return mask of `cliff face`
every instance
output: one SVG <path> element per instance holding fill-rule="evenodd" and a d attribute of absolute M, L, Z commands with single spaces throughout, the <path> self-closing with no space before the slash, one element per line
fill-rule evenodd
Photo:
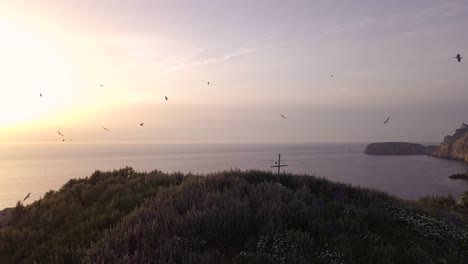
<path fill-rule="evenodd" d="M 13 208 L 7 208 L 5 209 L 0 211 L 0 229 L 7 226 L 11 225 L 12 221 L 12 214 Z"/>
<path fill-rule="evenodd" d="M 462 160 L 468 163 L 468 125 L 464 124 L 458 129 L 457 129 L 454 135 L 445 137 L 443 142 L 438 146 L 429 148 L 430 150 L 428 154 L 432 156 L 443 158 L 453 159 L 458 160 Z"/>
<path fill-rule="evenodd" d="M 384 142 L 380 143 L 372 143 L 367 146 L 364 152 L 369 155 L 422 155 L 426 154 L 427 150 L 426 146 L 419 144 L 414 143 L 398 142 Z"/>

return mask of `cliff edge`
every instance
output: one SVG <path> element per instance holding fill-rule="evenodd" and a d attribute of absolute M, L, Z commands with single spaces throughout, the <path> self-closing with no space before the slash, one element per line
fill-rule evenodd
<path fill-rule="evenodd" d="M 455 134 L 451 136 L 449 135 L 445 137 L 442 143 L 438 146 L 431 146 L 427 149 L 429 149 L 428 154 L 435 157 L 466 161 L 468 164 L 468 125 L 463 123 L 460 128 L 456 130 Z"/>
<path fill-rule="evenodd" d="M 13 208 L 5 208 L 4 210 L 0 210 L 0 229 L 7 226 L 11 225 L 12 223 L 13 218 L 12 215 Z"/>

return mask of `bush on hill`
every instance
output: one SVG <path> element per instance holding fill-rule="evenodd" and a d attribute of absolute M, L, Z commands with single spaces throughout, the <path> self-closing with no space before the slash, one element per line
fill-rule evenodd
<path fill-rule="evenodd" d="M 227 171 L 204 176 L 184 175 L 177 173 L 170 175 L 155 171 L 148 173 L 136 173 L 130 168 L 104 173 L 99 171 L 86 179 L 71 180 L 58 191 L 47 193 L 44 198 L 26 207 L 16 206 L 14 225 L 0 230 L 0 263 L 234 263 L 238 264 L 259 263 L 467 263 L 468 221 L 466 211 L 449 198 L 426 198 L 416 202 L 402 201 L 379 192 L 331 182 L 311 176 L 281 175 L 258 171 Z"/>

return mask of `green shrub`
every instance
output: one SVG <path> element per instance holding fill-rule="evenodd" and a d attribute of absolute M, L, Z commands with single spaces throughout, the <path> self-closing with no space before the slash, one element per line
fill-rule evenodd
<path fill-rule="evenodd" d="M 96 171 L 90 178 L 69 180 L 60 190 L 48 192 L 43 199 L 25 207 L 20 204 L 14 209 L 15 220 L 13 225 L 0 230 L 0 263 L 239 263 L 458 263 L 466 263 L 468 231 L 466 210 L 449 197 L 426 197 L 416 202 L 406 202 L 379 192 L 328 181 L 320 178 L 285 174 L 278 175 L 260 171 L 230 171 L 201 176 L 163 173 L 159 171 L 139 173 L 130 168 L 108 172 Z"/>

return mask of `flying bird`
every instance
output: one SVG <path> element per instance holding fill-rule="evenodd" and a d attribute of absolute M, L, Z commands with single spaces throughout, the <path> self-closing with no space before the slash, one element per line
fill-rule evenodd
<path fill-rule="evenodd" d="M 58 134 L 62 136 L 63 138 L 64 136 L 61 132 L 57 130 Z"/>
<path fill-rule="evenodd" d="M 140 123 L 140 126 L 143 126 L 144 124 L 145 123 Z"/>
<path fill-rule="evenodd" d="M 23 203 L 26 199 L 30 198 L 30 194 L 32 193 L 28 193 L 27 196 L 23 199 Z"/>
<path fill-rule="evenodd" d="M 388 123 L 390 119 L 390 117 L 388 117 L 384 122 L 384 124 Z"/>
<path fill-rule="evenodd" d="M 101 84 L 100 87 L 103 87 L 103 84 Z"/>
<path fill-rule="evenodd" d="M 207 85 L 210 85 L 210 82 L 208 80 Z"/>
<path fill-rule="evenodd" d="M 62 142 L 65 142 L 67 140 L 63 139 L 62 138 Z"/>
<path fill-rule="evenodd" d="M 111 131 L 111 130 L 103 126 L 102 127 L 103 129 L 107 131 Z"/>
<path fill-rule="evenodd" d="M 166 102 L 168 99 L 168 97 L 166 95 L 165 98 Z"/>
<path fill-rule="evenodd" d="M 43 93 L 40 93 L 40 97 L 43 97 L 42 94 Z"/>
<path fill-rule="evenodd" d="M 329 76 L 332 78 L 335 76 L 333 75 Z"/>
<path fill-rule="evenodd" d="M 461 54 L 457 54 L 454 58 L 459 62 L 461 62 L 461 61 L 463 57 L 462 58 Z"/>
<path fill-rule="evenodd" d="M 282 114 L 281 113 L 281 117 L 285 119 L 287 118 Z"/>

